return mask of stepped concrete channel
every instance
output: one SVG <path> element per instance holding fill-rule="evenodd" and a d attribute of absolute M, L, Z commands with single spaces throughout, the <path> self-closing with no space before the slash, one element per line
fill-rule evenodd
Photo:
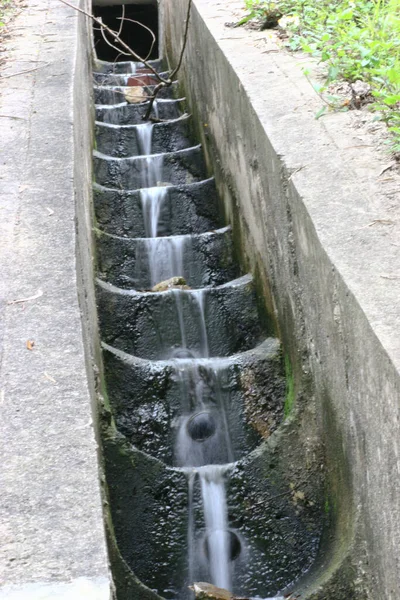
<path fill-rule="evenodd" d="M 26 232 L 14 251 L 4 254 L 5 296 L 1 396 L 5 412 L 2 526 L 5 532 L 0 599 L 94 598 L 189 600 L 189 583 L 208 580 L 245 597 L 278 598 L 283 594 L 313 600 L 393 600 L 399 597 L 398 411 L 399 403 L 398 285 L 394 274 L 397 246 L 367 226 L 384 206 L 379 187 L 357 181 L 326 129 L 301 107 L 308 94 L 301 87 L 298 69 L 284 57 L 261 56 L 254 46 L 242 48 L 235 32 L 225 33 L 229 10 L 212 0 L 193 1 L 188 42 L 178 81 L 157 100 L 153 113 L 162 122 L 142 123 L 146 104 L 127 104 L 123 92 L 148 74 L 142 64 L 102 61 L 93 54 L 91 22 L 62 5 L 33 3 L 22 25 L 46 32 L 29 40 L 38 60 L 46 55 L 45 35 L 55 35 L 54 61 L 23 83 L 33 92 L 27 107 L 21 106 L 21 129 L 5 131 L 17 149 L 22 131 L 30 141 L 20 159 L 15 196 L 20 204 L 16 228 Z M 164 0 L 159 3 L 161 58 L 151 63 L 158 71 L 177 63 L 187 0 Z M 49 114 L 42 107 L 50 89 L 57 109 L 57 153 L 53 137 L 40 136 Z M 183 275 L 187 285 L 164 291 L 151 291 L 162 279 Z M 44 227 L 39 208 L 57 210 L 57 222 Z M 27 238 L 40 234 L 40 250 L 30 252 Z M 17 84 L 4 105 L 12 116 L 14 96 L 22 90 Z M 43 264 L 53 252 L 50 278 L 43 279 Z M 19 347 L 29 331 L 34 350 Z M 37 164 L 47 160 L 54 167 L 38 172 Z M 62 222 L 64 241 L 55 245 Z M 254 59 L 266 70 L 248 68 Z M 77 297 L 83 325 L 81 334 Z"/>
<path fill-rule="evenodd" d="M 222 222 L 214 177 L 207 177 L 202 148 L 192 140 L 192 118 L 181 112 L 185 99 L 173 99 L 174 88 L 154 103 L 153 116 L 163 122 L 142 123 L 148 104 L 126 104 L 120 84 L 130 82 L 141 89 L 143 78 L 152 76 L 141 63 L 96 61 L 94 68 L 96 114 L 94 164 L 94 206 L 97 267 L 97 301 L 104 370 L 104 397 L 101 432 L 111 522 L 109 535 L 116 554 L 114 561 L 124 565 L 127 573 L 116 581 L 118 598 L 190 599 L 189 585 L 203 580 L 250 597 L 271 597 L 284 590 L 312 566 L 321 537 L 323 496 L 320 468 L 323 454 L 314 459 L 300 478 L 293 473 L 299 441 L 279 432 L 284 416 L 286 385 L 279 341 L 271 335 L 273 328 L 257 299 L 253 277 L 243 271 L 236 259 L 231 227 Z M 185 278 L 181 288 L 152 293 L 151 287 L 176 276 Z M 155 69 L 163 69 L 160 61 L 151 63 Z"/>

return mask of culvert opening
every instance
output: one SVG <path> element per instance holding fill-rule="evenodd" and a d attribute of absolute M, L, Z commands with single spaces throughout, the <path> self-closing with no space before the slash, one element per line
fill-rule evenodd
<path fill-rule="evenodd" d="M 278 339 L 268 338 L 251 274 L 243 274 L 235 258 L 233 232 L 218 213 L 218 198 L 215 180 L 207 173 L 201 148 L 193 138 L 189 115 L 182 118 L 184 103 L 175 99 L 173 87 L 154 103 L 154 121 L 143 122 L 147 104 L 124 101 L 137 65 L 113 54 L 95 72 L 96 132 L 94 202 L 96 222 L 97 296 L 108 407 L 103 425 L 103 444 L 113 535 L 124 566 L 130 575 L 130 592 L 116 579 L 118 600 L 138 597 L 189 600 L 188 585 L 205 580 L 245 597 L 271 597 L 310 568 L 318 546 L 320 523 L 315 500 L 302 491 L 311 479 L 310 473 L 296 485 L 296 462 L 300 453 L 291 438 L 277 435 L 269 447 L 265 440 L 278 429 L 284 417 L 286 384 Z M 120 7 L 110 7 L 115 19 L 122 13 Z M 154 68 L 163 73 L 165 66 L 159 60 Z M 147 52 L 134 45 L 138 54 Z M 97 48 L 98 59 L 106 60 Z"/>
<path fill-rule="evenodd" d="M 151 60 L 158 58 L 159 52 L 158 8 L 156 4 L 118 4 L 110 6 L 101 6 L 94 3 L 93 8 L 94 17 L 101 18 L 104 23 L 114 31 L 120 32 L 121 39 L 135 52 L 141 57 Z M 132 61 L 132 57 L 123 53 L 123 48 L 115 49 L 115 42 L 106 31 L 102 32 L 95 22 L 93 27 L 94 35 L 94 41 L 97 58 L 102 61 L 117 62 Z"/>

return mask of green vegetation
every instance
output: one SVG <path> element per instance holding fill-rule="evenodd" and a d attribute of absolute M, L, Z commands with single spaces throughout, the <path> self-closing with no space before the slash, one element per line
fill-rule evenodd
<path fill-rule="evenodd" d="M 14 7 L 14 0 L 0 0 L 0 28 L 4 27 L 5 25 L 6 19 L 9 15 L 11 11 Z M 1 28 L 0 30 L 1 33 Z"/>
<path fill-rule="evenodd" d="M 286 396 L 284 406 L 284 415 L 286 419 L 289 416 L 293 408 L 294 404 L 295 397 L 294 386 L 294 379 L 290 362 L 288 355 L 285 355 L 284 361 L 285 365 L 286 383 Z"/>
<path fill-rule="evenodd" d="M 330 505 L 329 500 L 327 497 L 325 500 L 324 506 L 324 510 L 325 514 L 329 514 L 331 509 Z"/>
<path fill-rule="evenodd" d="M 253 19 L 257 19 L 268 27 L 272 15 L 278 18 L 285 17 L 280 22 L 288 36 L 287 45 L 292 51 L 301 50 L 327 64 L 327 79 L 325 84 L 314 88 L 322 95 L 333 81 L 344 80 L 350 83 L 360 80 L 368 84 L 371 89 L 371 109 L 377 112 L 377 118 L 383 119 L 387 124 L 394 137 L 393 150 L 400 153 L 400 0 L 278 0 L 274 2 L 263 0 L 245 0 L 245 5 L 249 13 L 238 25 Z M 338 104 L 338 98 L 327 95 L 327 104 L 317 117 L 329 107 L 342 110 L 349 110 L 345 103 Z"/>

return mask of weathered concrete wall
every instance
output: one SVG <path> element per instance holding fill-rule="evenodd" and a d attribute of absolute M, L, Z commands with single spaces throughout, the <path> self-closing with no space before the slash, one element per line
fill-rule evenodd
<path fill-rule="evenodd" d="M 81 318 L 78 300 L 75 200 L 79 207 L 91 184 L 90 149 L 89 37 L 82 18 L 55 0 L 28 0 L 28 6 L 17 19 L 15 35 L 10 42 L 10 60 L 3 74 L 26 72 L 0 81 L 2 92 L 0 101 L 2 147 L 1 182 L 1 327 L 0 400 L 2 412 L 1 459 L 1 508 L 0 599 L 58 598 L 80 600 L 107 600 L 111 594 L 105 543 L 96 445 L 87 374 L 85 368 Z M 79 263 L 89 272 L 90 262 L 87 258 Z"/>
<path fill-rule="evenodd" d="M 269 281 L 273 309 L 285 349 L 289 354 L 301 385 L 300 375 L 313 377 L 316 394 L 315 415 L 326 450 L 329 509 L 334 513 L 336 530 L 315 578 L 308 583 L 307 593 L 311 598 L 397 600 L 400 596 L 399 562 L 400 558 L 400 463 L 399 459 L 400 339 L 397 332 L 400 323 L 399 232 L 399 208 L 392 183 L 378 181 L 383 159 L 366 148 L 361 148 L 356 130 L 351 131 L 351 115 L 331 115 L 318 121 L 313 118 L 320 105 L 297 65 L 298 60 L 282 53 L 263 53 L 239 31 L 225 28 L 223 23 L 233 20 L 229 7 L 215 0 L 194 0 L 187 48 L 180 77 L 206 150 L 208 165 L 215 171 L 228 218 L 233 222 L 236 237 L 252 269 L 261 273 L 261 280 Z M 171 63 L 176 63 L 181 44 L 187 0 L 164 0 L 166 46 Z M 383 230 L 378 219 L 389 219 L 392 226 Z"/>

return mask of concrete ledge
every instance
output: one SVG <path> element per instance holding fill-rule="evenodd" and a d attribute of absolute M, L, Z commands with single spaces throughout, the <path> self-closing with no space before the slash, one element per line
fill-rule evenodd
<path fill-rule="evenodd" d="M 400 208 L 398 202 L 398 175 L 391 174 L 389 180 L 378 176 L 388 159 L 359 142 L 351 113 L 313 118 L 321 103 L 301 73 L 297 58 L 281 52 L 262 52 L 255 41 L 256 34 L 226 28 L 237 2 L 222 4 L 216 0 L 194 0 L 188 43 L 181 75 L 190 108 L 199 124 L 197 132 L 207 150 L 207 164 L 215 170 L 217 184 L 237 239 L 254 271 L 261 273 L 261 280 L 270 284 L 273 308 L 286 352 L 290 355 L 299 383 L 312 375 L 316 399 L 312 406 L 320 437 L 326 446 L 329 499 L 336 525 L 333 542 L 321 568 L 306 592 L 307 597 L 341 599 L 370 597 L 376 600 L 397 600 L 400 596 L 399 566 L 400 556 L 399 479 L 400 321 Z M 175 64 L 182 41 L 182 28 L 187 0 L 164 0 L 166 45 L 171 62 Z M 307 428 L 304 410 L 300 427 Z"/>
<path fill-rule="evenodd" d="M 0 560 L 1 598 L 110 598 L 110 584 L 104 534 L 97 453 L 87 376 L 85 369 L 81 317 L 79 308 L 75 250 L 76 241 L 75 224 L 74 165 L 83 166 L 85 158 L 84 132 L 73 135 L 73 91 L 82 68 L 75 73 L 75 65 L 87 64 L 87 56 L 78 45 L 78 35 L 85 35 L 83 45 L 88 47 L 88 32 L 78 32 L 78 15 L 54 0 L 28 0 L 28 5 L 16 20 L 9 61 L 3 70 L 5 76 L 23 71 L 28 72 L 1 80 L 0 104 L 2 148 L 1 175 L 0 261 L 1 267 L 1 362 L 0 367 L 2 422 L 1 449 L 1 543 Z M 89 103 L 88 80 L 82 80 L 74 102 L 83 107 Z M 90 184 L 90 170 L 85 170 L 81 182 L 87 188 Z"/>

